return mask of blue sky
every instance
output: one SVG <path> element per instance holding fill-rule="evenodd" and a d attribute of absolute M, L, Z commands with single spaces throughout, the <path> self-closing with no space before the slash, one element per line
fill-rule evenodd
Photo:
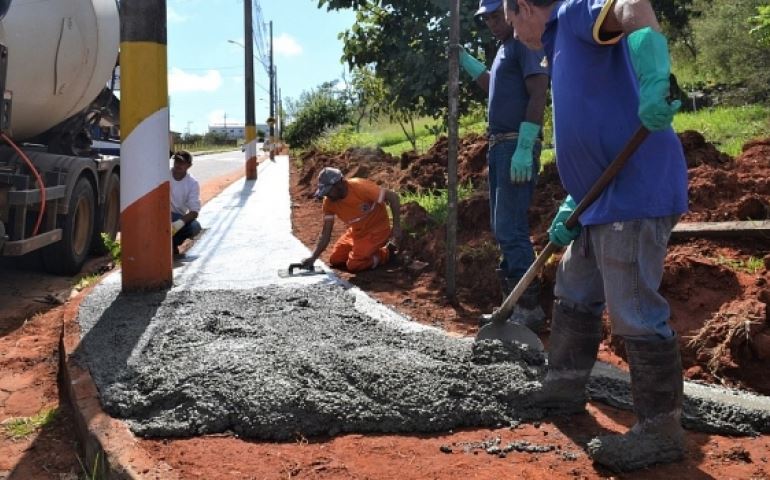
<path fill-rule="evenodd" d="M 180 132 L 206 133 L 209 123 L 222 123 L 226 114 L 228 122 L 244 124 L 244 49 L 227 41 L 232 40 L 243 44 L 243 0 L 168 0 L 168 56 L 171 129 Z M 261 0 L 264 21 L 273 20 L 274 46 L 274 58 L 278 73 L 278 85 L 284 98 L 298 98 L 301 93 L 329 80 L 340 78 L 345 67 L 340 61 L 343 43 L 337 39 L 338 33 L 349 28 L 354 22 L 353 11 L 334 12 L 318 9 L 316 0 Z M 268 78 L 265 70 L 255 62 L 256 123 L 263 124 L 268 116 Z"/>

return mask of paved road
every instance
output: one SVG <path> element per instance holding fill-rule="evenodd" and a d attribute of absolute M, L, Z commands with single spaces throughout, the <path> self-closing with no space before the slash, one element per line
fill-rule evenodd
<path fill-rule="evenodd" d="M 245 170 L 245 154 L 240 149 L 227 152 L 195 156 L 193 166 L 190 172 L 199 182 L 204 183 L 209 180 L 242 168 Z M 261 143 L 257 145 L 261 148 Z"/>

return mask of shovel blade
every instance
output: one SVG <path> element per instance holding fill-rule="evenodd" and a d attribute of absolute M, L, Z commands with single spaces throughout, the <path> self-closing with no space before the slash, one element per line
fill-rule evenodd
<path fill-rule="evenodd" d="M 479 329 L 476 337 L 476 341 L 487 340 L 499 340 L 503 342 L 517 342 L 534 350 L 542 352 L 545 350 L 542 342 L 537 335 L 530 329 L 523 325 L 506 321 L 493 321 Z"/>

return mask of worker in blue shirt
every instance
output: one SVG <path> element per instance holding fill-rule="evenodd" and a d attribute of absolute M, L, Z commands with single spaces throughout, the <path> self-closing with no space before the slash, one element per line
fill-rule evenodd
<path fill-rule="evenodd" d="M 534 250 L 530 238 L 528 211 L 538 177 L 543 117 L 549 80 L 543 52 L 532 52 L 514 38 L 512 29 L 505 21 L 502 0 L 481 0 L 479 8 L 475 14 L 477 20 L 482 20 L 501 44 L 490 70 L 481 62 L 461 48 L 460 63 L 463 68 L 488 95 L 489 175 L 489 193 L 491 226 L 502 253 L 502 259 L 497 271 L 504 297 L 510 293 L 534 260 Z M 536 331 L 543 330 L 545 315 L 539 301 L 540 285 L 536 280 L 523 294 L 514 309 L 510 321 L 522 324 Z"/>
<path fill-rule="evenodd" d="M 668 101 L 670 66 L 667 42 L 648 0 L 505 0 L 506 19 L 514 28 L 518 39 L 533 49 L 545 48 L 551 71 L 555 137 L 558 171 L 568 195 L 553 221 L 549 233 L 551 242 L 567 247 L 557 270 L 549 352 L 549 369 L 541 391 L 533 399 L 537 406 L 565 412 L 585 410 L 585 386 L 602 337 L 602 312 L 607 308 L 613 334 L 624 339 L 631 378 L 631 390 L 637 422 L 626 434 L 600 436 L 589 443 L 588 450 L 594 461 L 615 470 L 631 470 L 681 459 L 684 452 L 684 433 L 680 422 L 684 387 L 678 339 L 669 322 L 670 307 L 659 292 L 669 236 L 680 215 L 687 211 L 687 171 L 681 144 L 670 125 L 680 103 Z M 564 223 L 576 206 L 642 123 L 651 133 L 603 193 L 580 217 L 580 226 L 568 231 Z"/>

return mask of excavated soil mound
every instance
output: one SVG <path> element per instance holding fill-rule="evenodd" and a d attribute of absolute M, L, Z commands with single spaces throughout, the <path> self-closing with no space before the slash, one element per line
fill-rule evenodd
<path fill-rule="evenodd" d="M 661 289 L 672 305 L 672 324 L 680 337 L 686 374 L 689 378 L 742 387 L 770 395 L 770 376 L 766 375 L 766 367 L 770 361 L 770 324 L 767 305 L 770 300 L 770 238 L 747 239 L 697 239 L 671 242 Z M 737 159 L 724 154 L 696 131 L 686 131 L 680 134 L 688 165 L 690 210 L 682 222 L 770 219 L 770 138 L 748 142 Z M 459 144 L 458 178 L 461 183 L 474 185 L 475 194 L 458 202 L 457 299 L 453 305 L 459 321 L 468 323 L 468 318 L 499 305 L 501 298 L 495 272 L 500 252 L 490 231 L 486 156 L 488 145 L 484 136 L 468 135 Z M 365 177 L 393 190 L 429 193 L 446 187 L 447 139 L 442 137 L 424 156 L 408 152 L 397 158 L 378 150 L 352 149 L 336 154 L 312 151 L 301 156 L 293 189 L 295 202 L 309 202 L 318 172 L 325 166 L 337 166 L 349 177 Z M 406 234 L 401 246 L 400 262 L 395 268 L 409 283 L 425 279 L 440 292 L 444 284 L 446 247 L 444 225 L 436 222 L 417 203 L 402 205 L 401 215 Z M 565 195 L 555 165 L 549 164 L 542 170 L 529 215 L 532 238 L 537 248 L 542 249 L 547 242 L 547 227 Z M 397 297 L 406 284 L 392 275 L 379 277 L 372 274 L 365 277 L 362 287 L 379 291 L 392 290 L 391 297 Z M 603 354 L 607 359 L 623 366 L 624 348 L 620 339 L 611 338 L 608 325 Z M 548 313 L 557 262 L 552 260 L 541 275 L 543 285 L 542 306 Z M 427 306 L 408 310 L 411 317 L 431 323 L 434 312 L 430 309 L 447 306 L 439 299 L 421 298 Z M 403 304 L 413 303 L 408 297 Z"/>

